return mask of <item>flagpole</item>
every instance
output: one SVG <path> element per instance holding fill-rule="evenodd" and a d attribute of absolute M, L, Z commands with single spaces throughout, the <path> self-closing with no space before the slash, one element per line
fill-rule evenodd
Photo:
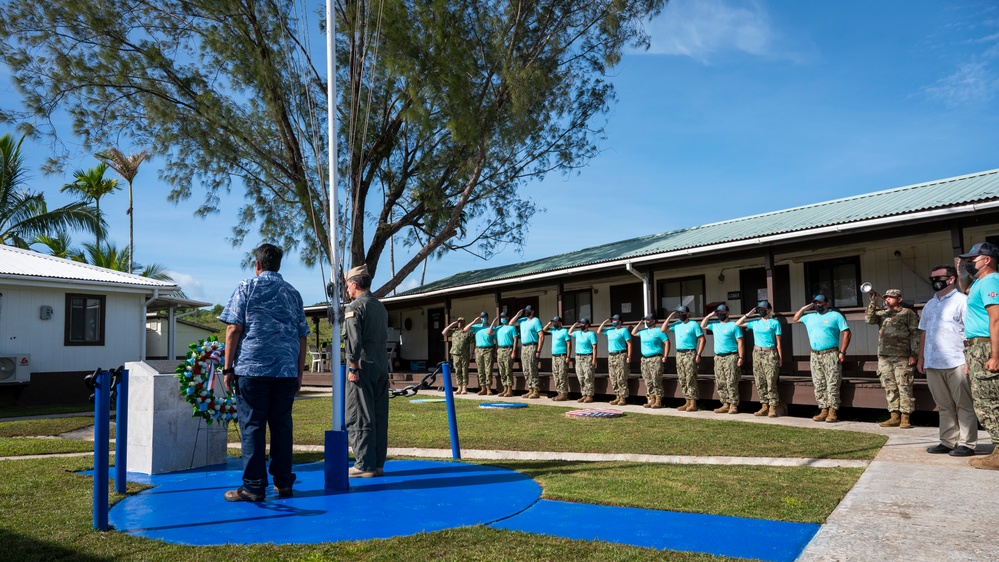
<path fill-rule="evenodd" d="M 326 0 L 327 78 L 328 113 L 329 177 L 330 202 L 329 217 L 331 281 L 332 289 L 329 294 L 331 313 L 329 317 L 332 329 L 331 355 L 332 401 L 332 431 L 326 431 L 324 464 L 325 474 L 325 490 L 333 492 L 349 491 L 348 468 L 347 434 L 343 426 L 344 414 L 344 382 L 341 372 L 340 283 L 338 246 L 337 236 L 338 232 L 337 139 L 335 37 L 335 16 L 332 5 L 333 0 Z"/>

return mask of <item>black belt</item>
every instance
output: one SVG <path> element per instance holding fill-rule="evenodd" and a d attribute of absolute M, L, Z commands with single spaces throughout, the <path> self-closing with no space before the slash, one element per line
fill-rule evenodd
<path fill-rule="evenodd" d="M 520 345 L 525 346 L 537 345 L 538 342 L 531 342 L 529 343 L 525 342 Z"/>
<path fill-rule="evenodd" d="M 697 351 L 694 349 L 677 349 L 677 353 L 694 353 Z"/>
<path fill-rule="evenodd" d="M 591 356 L 592 354 L 592 352 L 586 353 L 581 353 L 577 352 L 576 355 L 577 357 L 584 356 Z"/>
<path fill-rule="evenodd" d="M 658 354 L 650 355 L 643 355 L 643 358 L 651 358 L 656 357 L 660 357 L 663 355 L 656 353 Z"/>
<path fill-rule="evenodd" d="M 731 356 L 737 354 L 737 352 L 732 352 L 728 353 L 716 353 L 715 355 L 718 357 L 724 357 Z"/>
<path fill-rule="evenodd" d="M 821 350 L 812 350 L 812 353 L 819 354 L 826 354 L 834 351 L 838 351 L 839 347 L 831 347 L 833 348 L 829 348 Z"/>
<path fill-rule="evenodd" d="M 758 346 L 754 346 L 754 349 L 759 350 L 772 350 L 777 349 L 774 347 L 768 347 Z"/>
<path fill-rule="evenodd" d="M 609 352 L 609 355 L 614 356 L 626 353 L 625 351 L 618 351 L 614 352 Z"/>
<path fill-rule="evenodd" d="M 512 346 L 498 346 L 498 349 L 511 349 L 514 347 Z"/>
<path fill-rule="evenodd" d="M 565 357 L 568 355 L 563 353 L 564 354 L 553 354 L 552 357 Z"/>
<path fill-rule="evenodd" d="M 991 338 L 987 337 L 977 337 L 973 338 L 969 338 L 965 340 L 964 344 L 965 348 L 977 343 L 991 343 Z"/>

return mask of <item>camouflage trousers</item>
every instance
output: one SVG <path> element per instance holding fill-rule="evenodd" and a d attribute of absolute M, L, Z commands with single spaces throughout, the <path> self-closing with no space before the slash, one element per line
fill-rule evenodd
<path fill-rule="evenodd" d="M 475 356 L 477 369 L 478 383 L 481 388 L 490 388 L 492 385 L 492 367 L 493 363 L 492 348 L 476 348 Z"/>
<path fill-rule="evenodd" d="M 999 438 L 999 373 L 987 371 L 985 365 L 991 354 L 991 342 L 976 342 L 965 347 L 965 358 L 969 371 L 974 408 L 979 421 L 994 440 Z"/>
<path fill-rule="evenodd" d="M 834 350 L 830 352 L 820 353 L 812 351 L 810 357 L 810 367 L 815 396 L 818 407 L 840 409 L 840 389 L 842 377 L 842 366 L 839 362 L 837 352 Z"/>
<path fill-rule="evenodd" d="M 627 360 L 627 356 L 625 352 L 610 355 L 608 359 L 608 366 L 609 376 L 613 391 L 616 396 L 621 398 L 625 398 L 629 397 L 628 380 L 630 373 L 630 366 Z"/>
<path fill-rule="evenodd" d="M 685 399 L 694 400 L 699 400 L 699 391 L 697 383 L 697 378 L 698 364 L 695 359 L 696 353 L 694 350 L 678 350 L 676 354 L 676 366 L 679 384 Z"/>
<path fill-rule="evenodd" d="M 877 373 L 885 390 L 889 412 L 899 411 L 908 414 L 914 411 L 913 381 L 914 377 L 913 367 L 908 364 L 908 358 L 886 357 L 879 356 Z"/>
<path fill-rule="evenodd" d="M 556 355 L 552 357 L 552 371 L 555 384 L 555 388 L 558 393 L 568 393 L 568 384 L 567 379 L 568 375 L 567 370 L 567 355 Z"/>
<path fill-rule="evenodd" d="M 663 383 L 662 379 L 663 363 L 661 354 L 650 357 L 642 357 L 641 362 L 641 373 L 646 386 L 648 396 L 653 397 L 663 397 Z"/>
<path fill-rule="evenodd" d="M 720 356 L 716 355 L 714 359 L 714 369 L 716 380 L 716 385 L 720 400 L 724 404 L 738 405 L 740 400 L 739 386 L 739 382 L 741 375 L 738 365 L 738 354 L 732 354 L 725 356 Z"/>
<path fill-rule="evenodd" d="M 779 371 L 778 353 L 776 348 L 762 349 L 753 350 L 753 370 L 754 378 L 761 404 L 778 405 L 779 401 L 778 387 Z"/>
<path fill-rule="evenodd" d="M 512 347 L 497 347 L 497 363 L 499 375 L 498 375 L 500 383 L 505 386 L 513 386 L 513 368 Z"/>
<path fill-rule="evenodd" d="M 537 343 L 525 344 L 521 346 L 521 366 L 526 379 L 526 385 L 529 390 L 539 390 L 539 381 L 538 360 L 536 356 L 537 348 Z"/>
<path fill-rule="evenodd" d="M 456 386 L 468 386 L 469 370 L 469 357 L 466 355 L 451 355 L 451 361 L 453 368 Z"/>
<path fill-rule="evenodd" d="M 581 392 L 583 396 L 593 396 L 595 392 L 594 389 L 594 366 L 592 363 L 592 354 L 577 354 L 575 360 L 575 370 Z"/>

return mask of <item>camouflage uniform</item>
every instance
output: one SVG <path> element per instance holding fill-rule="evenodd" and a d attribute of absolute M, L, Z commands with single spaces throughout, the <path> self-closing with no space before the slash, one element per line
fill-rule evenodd
<path fill-rule="evenodd" d="M 913 367 L 908 364 L 909 358 L 918 358 L 919 333 L 918 328 L 918 316 L 912 309 L 902 308 L 896 311 L 877 307 L 876 301 L 872 300 L 865 313 L 866 324 L 880 325 L 878 351 L 878 375 L 885 390 L 889 411 L 909 414 L 914 411 L 913 382 L 914 375 Z"/>
<path fill-rule="evenodd" d="M 779 405 L 779 397 L 777 385 L 779 378 L 779 356 L 776 348 L 763 348 L 756 346 L 753 352 L 753 370 L 754 378 L 760 398 L 761 404 L 767 404 L 773 406 Z"/>
<path fill-rule="evenodd" d="M 641 357 L 641 371 L 647 390 L 648 396 L 655 397 L 663 397 L 663 388 L 662 377 L 663 363 L 661 354 L 650 357 Z"/>
<path fill-rule="evenodd" d="M 557 393 L 567 394 L 569 391 L 567 381 L 567 355 L 554 355 L 552 358 L 552 367 L 553 377 L 555 381 L 555 385 Z"/>
<path fill-rule="evenodd" d="M 999 373 L 987 371 L 985 367 L 987 361 L 991 355 L 991 342 L 985 341 L 966 342 L 965 353 L 966 362 L 968 366 L 975 412 L 982 425 L 991 436 L 999 436 Z"/>
<path fill-rule="evenodd" d="M 513 386 L 513 358 L 511 357 L 512 347 L 497 347 L 497 363 L 500 383 L 504 386 Z"/>
<path fill-rule="evenodd" d="M 737 406 L 740 400 L 740 395 L 738 386 L 741 375 L 738 365 L 738 353 L 731 354 L 722 356 L 716 355 L 714 359 L 716 382 L 719 397 L 722 403 Z"/>
<path fill-rule="evenodd" d="M 493 355 L 492 357 L 493 347 L 481 348 L 477 347 L 475 353 L 477 369 L 478 383 L 481 388 L 491 388 L 492 384 L 492 375 Z"/>
<path fill-rule="evenodd" d="M 537 352 L 537 343 L 521 344 L 521 367 L 526 379 L 526 385 L 529 390 L 538 390 L 540 387 Z"/>
<path fill-rule="evenodd" d="M 696 350 L 678 350 L 676 353 L 676 367 L 680 386 L 685 399 L 694 400 L 699 400 L 699 391 L 697 383 L 697 378 L 698 364 L 695 360 Z"/>
<path fill-rule="evenodd" d="M 613 391 L 618 398 L 627 398 L 629 395 L 628 381 L 630 374 L 630 366 L 627 360 L 627 352 L 620 352 L 615 354 L 611 354 L 608 359 L 608 369 Z"/>
<path fill-rule="evenodd" d="M 842 368 L 838 358 L 838 347 L 819 351 L 812 351 L 810 355 L 810 366 L 814 387 L 814 391 L 819 408 L 827 408 L 840 409 L 840 389 L 842 377 Z"/>
<path fill-rule="evenodd" d="M 577 354 L 575 360 L 575 371 L 580 387 L 581 394 L 584 396 L 593 396 L 595 392 L 594 387 L 594 367 L 591 362 L 592 358 L 592 354 Z"/>
<path fill-rule="evenodd" d="M 471 333 L 459 329 L 455 329 L 450 333 L 451 341 L 451 362 L 454 367 L 454 374 L 457 386 L 467 386 L 469 374 L 469 354 L 472 337 Z"/>

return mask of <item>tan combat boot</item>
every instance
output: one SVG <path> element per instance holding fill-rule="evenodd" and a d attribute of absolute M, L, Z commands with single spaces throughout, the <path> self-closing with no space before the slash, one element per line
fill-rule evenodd
<path fill-rule="evenodd" d="M 754 411 L 754 416 L 767 416 L 769 411 L 769 405 L 765 403 L 761 403 L 761 409 L 755 412 Z"/>
<path fill-rule="evenodd" d="M 687 411 L 690 412 L 698 411 L 700 408 L 697 400 L 692 399 L 688 402 L 690 402 L 689 407 L 688 405 Z"/>
<path fill-rule="evenodd" d="M 729 404 L 728 414 L 736 414 L 738 413 L 738 409 L 736 404 Z"/>
<path fill-rule="evenodd" d="M 883 427 L 898 427 L 901 422 L 900 411 L 891 411 L 890 414 L 891 415 L 890 419 L 884 421 L 878 424 Z"/>
<path fill-rule="evenodd" d="M 833 408 L 829 408 L 827 416 L 825 420 L 828 423 L 835 423 L 839 421 L 837 414 L 837 409 Z"/>
<path fill-rule="evenodd" d="M 686 399 L 684 404 L 681 405 L 676 408 L 677 411 L 687 411 L 690 405 L 691 400 L 687 399 Z"/>
<path fill-rule="evenodd" d="M 651 408 L 652 405 L 654 400 L 653 396 L 649 395 L 647 395 L 647 401 L 644 405 L 643 403 L 643 408 Z"/>
<path fill-rule="evenodd" d="M 568 397 L 566 393 L 559 392 L 556 396 L 552 397 L 553 402 L 554 401 L 565 401 L 569 398 Z"/>
<path fill-rule="evenodd" d="M 996 447 L 990 455 L 978 458 L 971 459 L 969 462 L 970 466 L 980 469 L 989 470 L 999 470 L 999 447 Z"/>
<path fill-rule="evenodd" d="M 771 405 L 768 413 L 768 417 L 775 418 L 780 416 L 780 412 L 781 404 L 775 404 Z"/>
<path fill-rule="evenodd" d="M 585 394 L 578 399 L 576 401 L 579 403 L 583 403 L 586 397 Z"/>
<path fill-rule="evenodd" d="M 655 396 L 652 405 L 649 407 L 652 409 L 660 409 L 663 407 L 661 401 L 663 399 L 659 396 Z"/>
<path fill-rule="evenodd" d="M 483 395 L 487 394 L 488 389 L 485 387 L 481 387 L 479 391 L 478 390 L 477 395 Z"/>
<path fill-rule="evenodd" d="M 899 425 L 899 429 L 910 429 L 913 427 L 910 423 L 910 414 L 906 413 L 901 413 L 901 419 Z"/>
<path fill-rule="evenodd" d="M 729 404 L 727 403 L 722 403 L 720 407 L 712 411 L 715 413 L 727 413 L 729 409 Z"/>
<path fill-rule="evenodd" d="M 494 395 L 494 394 L 491 388 L 487 387 L 483 390 L 485 390 L 484 395 Z"/>
<path fill-rule="evenodd" d="M 826 420 L 829 412 L 829 408 L 822 408 L 819 414 L 812 417 L 813 421 L 821 422 Z"/>
<path fill-rule="evenodd" d="M 592 403 L 593 401 L 593 396 L 589 395 L 586 395 L 581 398 L 580 402 L 585 403 Z"/>

